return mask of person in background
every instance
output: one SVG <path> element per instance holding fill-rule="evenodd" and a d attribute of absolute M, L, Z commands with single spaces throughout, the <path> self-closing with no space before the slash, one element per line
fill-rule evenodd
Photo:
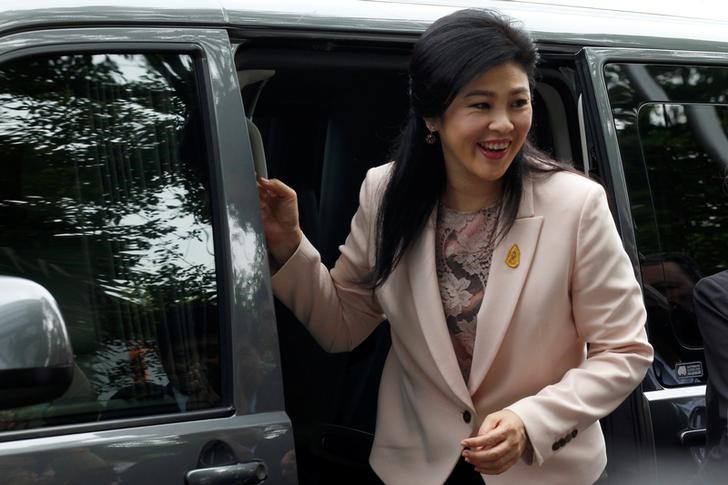
<path fill-rule="evenodd" d="M 704 382 L 701 376 L 679 374 L 681 365 L 690 354 L 687 349 L 702 349 L 703 343 L 697 324 L 693 299 L 693 292 L 695 285 L 701 278 L 701 271 L 696 261 L 686 253 L 669 251 L 640 256 L 640 265 L 644 297 L 648 315 L 648 329 L 655 352 L 652 369 L 656 377 L 662 385 L 667 387 L 692 384 L 699 385 Z"/>
<path fill-rule="evenodd" d="M 220 404 L 221 398 L 219 343 L 219 328 L 211 305 L 200 302 L 171 305 L 160 317 L 156 325 L 156 340 L 159 350 L 158 355 L 168 381 L 166 386 L 144 380 L 122 388 L 110 397 L 101 416 L 103 420 L 138 415 L 141 408 L 153 409 L 157 412 L 183 412 L 210 408 Z"/>
<path fill-rule="evenodd" d="M 728 269 L 701 279 L 694 287 L 694 304 L 699 329 L 703 337 L 705 358 L 708 371 L 708 382 L 706 396 L 707 417 L 706 421 L 707 447 L 707 456 L 700 473 L 700 483 L 713 484 L 724 483 L 728 472 Z"/>

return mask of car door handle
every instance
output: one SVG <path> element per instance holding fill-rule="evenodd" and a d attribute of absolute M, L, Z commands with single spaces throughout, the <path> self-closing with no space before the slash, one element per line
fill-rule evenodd
<path fill-rule="evenodd" d="M 187 485 L 251 485 L 260 483 L 267 478 L 267 470 L 263 461 L 255 460 L 250 462 L 196 469 L 188 471 L 185 477 Z"/>
<path fill-rule="evenodd" d="M 681 445 L 686 446 L 706 446 L 706 429 L 693 429 L 691 430 L 683 431 L 680 435 L 680 441 Z"/>

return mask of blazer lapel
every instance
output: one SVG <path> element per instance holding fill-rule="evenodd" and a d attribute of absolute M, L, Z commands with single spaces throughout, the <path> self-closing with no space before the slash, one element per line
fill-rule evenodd
<path fill-rule="evenodd" d="M 441 374 L 452 390 L 463 403 L 472 408 L 472 400 L 457 361 L 446 323 L 436 270 L 435 249 L 435 230 L 437 209 L 435 209 L 428 220 L 422 234 L 408 253 L 407 269 L 418 321 L 430 352 Z"/>
<path fill-rule="evenodd" d="M 469 393 L 474 394 L 487 373 L 498 351 L 509 325 L 532 262 L 542 226 L 543 218 L 534 216 L 532 182 L 526 178 L 522 199 L 517 217 L 511 229 L 494 249 L 486 290 L 477 318 L 477 325 L 473 359 L 468 385 Z"/>

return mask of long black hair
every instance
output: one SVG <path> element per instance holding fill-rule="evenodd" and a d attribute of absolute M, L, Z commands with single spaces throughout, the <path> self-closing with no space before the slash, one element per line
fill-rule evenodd
<path fill-rule="evenodd" d="M 466 8 L 435 21 L 414 45 L 409 67 L 410 83 L 410 107 L 408 119 L 393 149 L 393 167 L 384 191 L 376 222 L 376 251 L 375 266 L 366 281 L 374 288 L 382 284 L 392 272 L 408 249 L 420 234 L 444 189 L 446 181 L 445 163 L 440 143 L 426 144 L 425 118 L 440 118 L 461 89 L 469 82 L 492 67 L 511 62 L 517 64 L 526 73 L 532 94 L 535 82 L 535 69 L 538 56 L 536 49 L 526 32 L 514 26 L 511 20 L 492 11 Z M 517 214 L 523 188 L 523 177 L 530 173 L 560 170 L 564 167 L 536 149 L 530 142 L 526 141 L 503 176 L 502 193 L 499 206 L 500 228 L 497 239 L 503 237 L 513 225 Z"/>

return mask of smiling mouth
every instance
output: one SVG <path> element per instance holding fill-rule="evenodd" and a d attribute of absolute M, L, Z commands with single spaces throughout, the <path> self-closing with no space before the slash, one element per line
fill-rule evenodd
<path fill-rule="evenodd" d="M 493 160 L 497 160 L 503 158 L 505 154 L 511 145 L 511 141 L 498 141 L 500 142 L 482 143 L 476 143 L 484 156 L 489 159 Z"/>
<path fill-rule="evenodd" d="M 493 152 L 502 152 L 506 150 L 510 146 L 511 142 L 509 141 L 503 141 L 505 142 L 487 143 L 478 143 L 479 147 L 486 151 Z"/>

